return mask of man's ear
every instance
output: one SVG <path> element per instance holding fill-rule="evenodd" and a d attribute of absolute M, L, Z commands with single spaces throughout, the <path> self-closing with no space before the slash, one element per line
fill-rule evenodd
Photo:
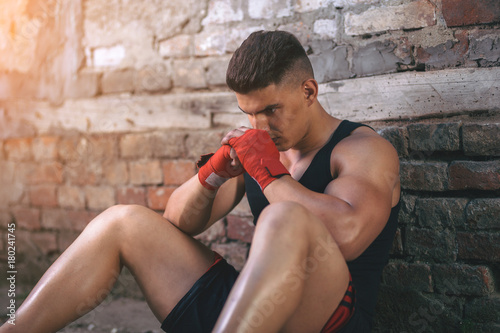
<path fill-rule="evenodd" d="M 318 84 L 316 80 L 312 79 L 308 79 L 303 83 L 303 87 L 306 99 L 309 107 L 317 98 L 318 92 Z"/>

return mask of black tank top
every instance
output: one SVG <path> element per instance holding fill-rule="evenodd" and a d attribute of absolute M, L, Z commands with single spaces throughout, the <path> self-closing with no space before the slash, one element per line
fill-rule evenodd
<path fill-rule="evenodd" d="M 368 248 L 356 259 L 347 263 L 349 268 L 356 291 L 356 309 L 364 312 L 365 316 L 370 322 L 371 326 L 379 286 L 383 268 L 388 262 L 389 254 L 395 234 L 397 226 L 397 219 L 400 203 L 398 203 L 391 211 L 390 216 L 383 230 Z M 357 128 L 366 125 L 343 120 L 333 134 L 331 138 L 316 154 L 303 175 L 299 181 L 302 185 L 311 190 L 316 192 L 323 193 L 328 185 L 333 179 L 330 167 L 331 154 L 336 144 L 349 135 Z M 269 203 L 258 185 L 252 177 L 245 173 L 245 184 L 247 197 L 254 219 L 255 224 L 261 212 Z"/>

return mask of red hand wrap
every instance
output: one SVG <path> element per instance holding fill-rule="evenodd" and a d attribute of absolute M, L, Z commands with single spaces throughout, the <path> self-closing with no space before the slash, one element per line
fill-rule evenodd
<path fill-rule="evenodd" d="M 246 131 L 241 137 L 234 137 L 229 140 L 229 145 L 234 148 L 241 163 L 250 176 L 254 178 L 259 184 L 262 190 L 275 180 L 281 176 L 290 174 L 280 161 L 280 156 L 277 148 L 269 135 L 266 131 L 262 130 L 251 129 Z"/>
<path fill-rule="evenodd" d="M 232 160 L 230 154 L 231 147 L 227 145 L 224 145 L 218 149 L 215 154 L 211 154 L 203 155 L 197 163 L 199 168 L 198 177 L 201 184 L 205 187 L 211 190 L 215 190 L 221 186 L 226 181 L 231 178 L 239 175 L 243 173 L 242 167 L 235 169 L 231 164 Z"/>

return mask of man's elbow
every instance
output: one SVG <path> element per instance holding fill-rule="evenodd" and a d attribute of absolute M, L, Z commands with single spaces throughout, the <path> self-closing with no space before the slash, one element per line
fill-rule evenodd
<path fill-rule="evenodd" d="M 359 257 L 363 252 L 366 248 L 360 241 L 359 233 L 354 231 L 345 234 L 340 241 L 337 242 L 340 250 L 346 262 L 352 261 Z"/>

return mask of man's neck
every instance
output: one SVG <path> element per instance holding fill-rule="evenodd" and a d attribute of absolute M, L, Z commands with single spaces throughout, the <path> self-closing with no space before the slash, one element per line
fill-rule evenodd
<path fill-rule="evenodd" d="M 341 122 L 341 120 L 329 115 L 318 103 L 319 110 L 317 110 L 315 118 L 311 123 L 311 125 L 305 136 L 296 146 L 289 149 L 286 154 L 290 160 L 298 160 L 308 155 L 317 151 L 327 143 L 333 133 Z"/>

